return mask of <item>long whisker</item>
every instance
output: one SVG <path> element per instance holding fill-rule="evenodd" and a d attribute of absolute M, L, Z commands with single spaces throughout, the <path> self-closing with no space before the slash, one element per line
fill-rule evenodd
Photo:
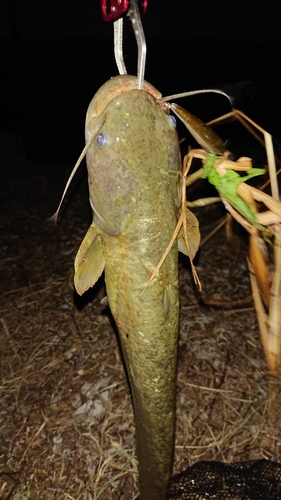
<path fill-rule="evenodd" d="M 96 136 L 97 132 L 97 127 L 96 125 L 92 133 L 92 134 L 84 147 L 71 173 L 69 177 L 62 195 L 60 202 L 56 211 L 53 216 L 48 219 L 55 222 L 57 222 L 58 217 L 61 206 L 65 197 L 67 191 L 72 180 L 80 165 L 88 150 Z M 97 124 L 99 129 L 102 125 L 104 120 L 100 122 L 100 120 L 98 120 Z"/>
<path fill-rule="evenodd" d="M 180 98 L 186 97 L 199 94 L 210 93 L 215 93 L 220 94 L 226 97 L 229 101 L 231 105 L 233 100 L 227 93 L 218 89 L 200 89 L 202 90 L 190 91 L 171 95 L 158 99 L 159 102 L 165 102 Z"/>

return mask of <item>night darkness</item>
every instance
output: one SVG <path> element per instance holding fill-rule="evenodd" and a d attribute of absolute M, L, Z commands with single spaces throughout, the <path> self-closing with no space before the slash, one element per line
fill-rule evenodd
<path fill-rule="evenodd" d="M 28 157 L 32 159 L 68 160 L 77 157 L 83 145 L 84 120 L 87 107 L 96 90 L 109 78 L 117 74 L 113 51 L 113 25 L 103 22 L 98 0 L 76 0 L 38 1 L 0 0 L 0 36 L 2 65 L 1 78 L 1 132 L 15 132 L 23 137 Z M 278 74 L 281 43 L 280 35 L 281 2 L 265 1 L 238 1 L 234 2 L 198 0 L 157 1 L 150 0 L 147 12 L 143 19 L 148 48 L 146 79 L 164 94 L 252 80 L 256 85 L 256 91 L 253 97 L 246 96 L 236 104 L 248 113 L 279 139 L 281 134 L 279 122 L 280 106 L 280 88 Z M 227 102 L 219 97 L 207 96 L 185 100 L 182 104 L 205 121 L 229 110 Z M 125 26 L 124 56 L 129 74 L 136 72 L 136 47 L 129 20 Z"/>

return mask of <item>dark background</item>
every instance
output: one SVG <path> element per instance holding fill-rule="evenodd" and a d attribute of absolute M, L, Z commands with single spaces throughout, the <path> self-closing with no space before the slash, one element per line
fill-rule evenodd
<path fill-rule="evenodd" d="M 84 121 L 87 107 L 96 90 L 109 78 L 117 74 L 113 51 L 113 24 L 103 22 L 98 0 L 0 0 L 0 51 L 1 57 L 0 130 L 2 134 L 15 133 L 23 138 L 27 156 L 31 160 L 61 161 L 76 160 L 84 144 Z M 253 80 L 257 86 L 254 95 L 246 91 L 247 86 L 237 87 L 236 92 L 245 89 L 245 96 L 236 104 L 280 140 L 281 136 L 280 118 L 281 2 L 266 0 L 261 1 L 239 0 L 232 2 L 225 0 L 149 0 L 147 12 L 143 18 L 148 50 L 145 78 L 164 94 Z M 186 99 L 181 104 L 205 121 L 209 120 L 230 109 L 228 102 L 221 96 L 208 95 Z M 136 46 L 129 20 L 125 22 L 124 54 L 128 72 L 135 75 L 137 58 Z"/>

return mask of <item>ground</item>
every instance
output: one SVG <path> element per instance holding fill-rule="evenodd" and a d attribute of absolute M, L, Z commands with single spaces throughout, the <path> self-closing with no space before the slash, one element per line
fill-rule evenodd
<path fill-rule="evenodd" d="M 82 298 L 75 293 L 73 283 L 73 264 L 76 253 L 90 223 L 90 218 L 85 167 L 82 168 L 64 205 L 57 224 L 48 219 L 55 210 L 72 164 L 33 163 L 27 159 L 21 137 L 4 133 L 0 140 L 1 161 L 3 170 L 0 187 L 1 211 L 0 315 L 1 367 L 1 456 L 0 499 L 30 500 L 49 499 L 101 500 L 112 499 L 133 500 L 137 494 L 137 465 L 135 451 L 133 410 L 128 386 L 120 356 L 117 335 L 109 310 L 101 301 L 106 294 L 102 280 Z M 281 461 L 281 425 L 278 392 L 279 381 L 269 377 L 261 343 L 254 306 L 251 301 L 239 307 L 221 308 L 201 305 L 186 260 L 180 259 L 180 292 L 181 300 L 177 389 L 177 418 L 174 469 L 176 473 L 201 460 L 237 461 L 264 458 Z M 228 242 L 223 228 L 200 251 L 195 263 L 207 299 L 228 301 L 242 299 L 251 295 L 246 259 L 247 241 L 243 233 Z M 225 214 L 221 205 L 197 210 L 203 238 Z"/>

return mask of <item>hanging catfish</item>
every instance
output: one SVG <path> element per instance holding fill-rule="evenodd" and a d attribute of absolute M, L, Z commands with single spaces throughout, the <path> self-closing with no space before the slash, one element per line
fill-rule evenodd
<path fill-rule="evenodd" d="M 162 95 L 146 81 L 143 90 L 138 90 L 136 77 L 123 75 L 112 78 L 99 89 L 89 106 L 86 119 L 87 161 L 90 201 L 93 212 L 93 221 L 81 245 L 75 260 L 75 286 L 78 293 L 82 294 L 95 283 L 104 270 L 108 302 L 117 326 L 132 392 L 135 416 L 137 457 L 139 462 L 139 481 L 142 500 L 164 500 L 172 467 L 174 439 L 177 351 L 179 312 L 178 272 L 178 248 L 175 242 L 153 280 L 147 286 L 150 276 L 170 243 L 178 221 L 181 202 L 181 165 L 178 139 L 174 121 L 156 101 Z M 194 255 L 199 245 L 199 233 L 197 219 L 191 213 L 187 222 L 192 232 L 192 239 L 189 251 L 184 244 L 182 232 L 179 236 L 179 249 L 185 253 Z"/>

